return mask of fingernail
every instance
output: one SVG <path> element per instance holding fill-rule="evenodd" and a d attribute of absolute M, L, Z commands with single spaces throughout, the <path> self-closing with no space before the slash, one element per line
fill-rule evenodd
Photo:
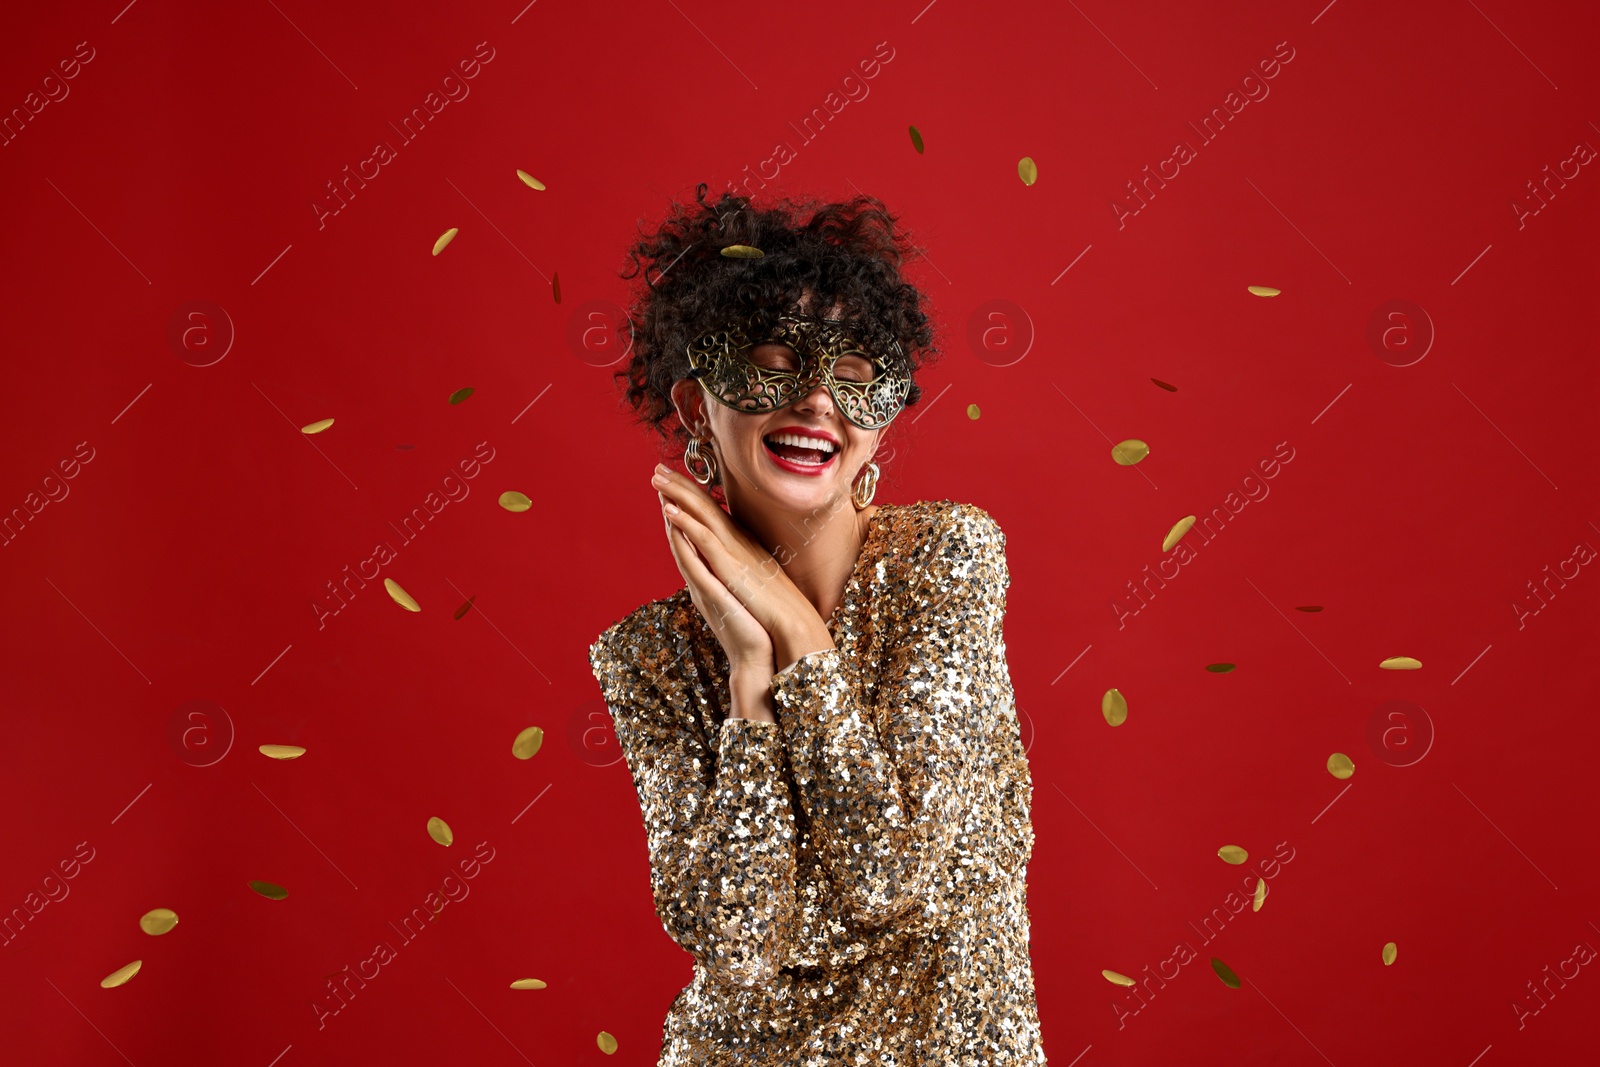
<path fill-rule="evenodd" d="M 679 513 L 679 509 L 674 505 L 670 503 L 666 503 L 664 506 L 664 511 L 670 515 L 675 515 Z"/>

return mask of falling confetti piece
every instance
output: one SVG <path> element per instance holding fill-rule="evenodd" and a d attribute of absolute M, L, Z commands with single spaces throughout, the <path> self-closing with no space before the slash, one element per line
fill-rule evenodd
<path fill-rule="evenodd" d="M 514 742 L 512 751 L 514 756 L 519 759 L 525 760 L 530 758 L 538 752 L 542 744 L 543 736 L 542 728 L 535 726 L 524 729 L 518 734 Z"/>
<path fill-rule="evenodd" d="M 303 755 L 307 751 L 304 747 L 288 745 L 262 744 L 258 749 L 262 754 L 272 759 L 291 760 Z"/>
<path fill-rule="evenodd" d="M 1218 856 L 1228 863 L 1236 865 L 1245 863 L 1248 859 L 1248 853 L 1244 848 L 1234 845 L 1225 845 L 1218 849 Z"/>
<path fill-rule="evenodd" d="M 427 830 L 431 838 L 442 846 L 450 846 L 453 842 L 453 834 L 448 824 L 443 820 L 437 817 L 433 817 L 428 820 Z"/>
<path fill-rule="evenodd" d="M 1252 904 L 1252 911 L 1259 911 L 1263 905 L 1267 892 L 1267 885 L 1263 879 L 1258 878 L 1256 888 L 1254 892 Z"/>
<path fill-rule="evenodd" d="M 1397 944 L 1391 941 L 1386 943 L 1383 947 L 1382 952 L 1382 959 L 1385 966 L 1393 965 L 1397 957 Z"/>
<path fill-rule="evenodd" d="M 1307 606 L 1300 606 L 1295 609 L 1296 610 L 1304 612 L 1319 612 L 1323 610 L 1322 606 L 1318 605 L 1309 605 Z"/>
<path fill-rule="evenodd" d="M 437 256 L 451 243 L 460 230 L 453 226 L 438 237 L 433 246 L 432 255 Z"/>
<path fill-rule="evenodd" d="M 1149 455 L 1149 447 L 1147 443 L 1138 439 L 1129 439 L 1119 443 L 1112 448 L 1111 452 L 1113 460 L 1120 465 L 1129 466 L 1136 464 Z"/>
<path fill-rule="evenodd" d="M 1336 751 L 1327 759 L 1327 771 L 1337 779 L 1343 780 L 1352 777 L 1354 770 L 1353 760 L 1347 755 Z"/>
<path fill-rule="evenodd" d="M 308 424 L 301 429 L 301 432 L 308 435 L 320 433 L 333 425 L 335 419 L 329 418 Z"/>
<path fill-rule="evenodd" d="M 1169 552 L 1188 531 L 1195 524 L 1196 516 L 1190 515 L 1174 524 L 1164 538 L 1162 544 L 1162 552 Z"/>
<path fill-rule="evenodd" d="M 1235 669 L 1235 664 L 1231 663 L 1215 663 L 1206 665 L 1205 669 L 1209 672 L 1216 673 L 1229 673 Z"/>
<path fill-rule="evenodd" d="M 760 249 L 752 246 L 737 244 L 732 244 L 721 248 L 720 255 L 729 258 L 760 258 L 764 256 L 764 252 Z"/>
<path fill-rule="evenodd" d="M 921 155 L 924 150 L 923 138 L 915 125 L 909 127 L 910 138 L 914 148 Z"/>
<path fill-rule="evenodd" d="M 101 988 L 113 988 L 123 985 L 139 972 L 142 965 L 142 960 L 135 960 L 104 978 L 100 981 Z"/>
<path fill-rule="evenodd" d="M 561 296 L 558 272 L 553 272 L 552 277 L 552 291 L 555 303 L 561 304 Z"/>
<path fill-rule="evenodd" d="M 499 496 L 499 504 L 506 510 L 519 513 L 527 511 L 531 506 L 531 499 L 526 495 L 518 491 L 507 491 Z"/>
<path fill-rule="evenodd" d="M 280 886 L 269 882 L 255 880 L 251 880 L 248 884 L 252 890 L 269 899 L 278 900 L 287 899 L 287 890 Z"/>
<path fill-rule="evenodd" d="M 1131 986 L 1135 985 L 1135 980 L 1120 973 L 1109 969 L 1103 969 L 1101 973 L 1106 980 L 1111 983 L 1122 986 Z"/>
<path fill-rule="evenodd" d="M 384 582 L 386 590 L 395 602 L 410 611 L 415 612 L 420 612 L 421 608 L 416 602 L 400 585 L 389 578 L 385 578 Z"/>
<path fill-rule="evenodd" d="M 149 935 L 156 936 L 162 935 L 173 929 L 179 920 L 176 913 L 170 909 L 164 908 L 154 908 L 140 917 L 139 924 L 142 930 Z"/>
<path fill-rule="evenodd" d="M 470 611 L 475 600 L 475 594 L 460 606 L 453 615 L 454 620 L 458 620 Z"/>
<path fill-rule="evenodd" d="M 1272 297 L 1280 294 L 1281 290 L 1272 287 L 1251 285 L 1253 286 L 1248 286 L 1248 291 L 1253 294 L 1262 297 Z"/>
<path fill-rule="evenodd" d="M 543 183 L 526 172 L 519 169 L 516 172 L 518 178 L 532 189 L 540 191 L 544 191 L 546 187 Z"/>
<path fill-rule="evenodd" d="M 1412 657 L 1406 656 L 1385 658 L 1379 665 L 1381 669 L 1402 670 L 1409 670 L 1420 669 L 1422 665 L 1420 661 Z"/>
<path fill-rule="evenodd" d="M 472 395 L 475 391 L 473 387 L 464 387 L 451 394 L 448 402 L 453 405 L 460 403 Z"/>
<path fill-rule="evenodd" d="M 547 988 L 547 984 L 541 980 L 528 978 L 515 981 L 511 984 L 511 989 L 542 989 Z"/>
<path fill-rule="evenodd" d="M 974 420 L 979 419 L 981 414 L 978 405 L 974 403 L 968 405 L 967 412 L 969 419 Z"/>
<path fill-rule="evenodd" d="M 1037 167 L 1032 158 L 1024 156 L 1020 159 L 1017 167 L 1019 176 L 1023 183 L 1027 186 L 1033 185 L 1037 179 Z"/>
<path fill-rule="evenodd" d="M 605 1031 L 601 1031 L 597 1036 L 597 1044 L 601 1051 L 609 1055 L 615 1053 L 617 1049 L 617 1042 L 614 1036 Z"/>
<path fill-rule="evenodd" d="M 1218 976 L 1224 984 L 1231 988 L 1237 989 L 1241 987 L 1241 982 L 1234 972 L 1224 963 L 1216 958 L 1212 958 L 1211 963 Z"/>
<path fill-rule="evenodd" d="M 1155 385 L 1168 391 L 1177 392 L 1177 387 L 1153 378 L 1151 380 Z"/>
<path fill-rule="evenodd" d="M 1125 697 L 1115 688 L 1111 688 L 1103 695 L 1101 709 L 1106 722 L 1113 727 L 1119 726 L 1127 719 L 1128 709 Z"/>

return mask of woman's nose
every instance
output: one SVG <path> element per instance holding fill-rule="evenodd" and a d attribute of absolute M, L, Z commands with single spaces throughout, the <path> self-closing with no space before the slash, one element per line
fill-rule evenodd
<path fill-rule="evenodd" d="M 795 405 L 820 414 L 831 414 L 832 402 L 832 397 L 825 382 L 819 377 L 811 389 L 803 393 Z"/>

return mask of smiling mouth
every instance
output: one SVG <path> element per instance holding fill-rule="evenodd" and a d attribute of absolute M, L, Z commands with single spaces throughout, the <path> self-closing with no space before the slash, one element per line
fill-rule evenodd
<path fill-rule="evenodd" d="M 808 445 L 794 444 L 795 436 L 778 434 L 773 436 L 780 437 L 789 436 L 787 441 L 775 441 L 770 438 L 763 438 L 763 445 L 771 456 L 793 465 L 817 468 L 825 467 L 834 459 L 839 451 L 823 440 L 808 439 Z M 811 447 L 811 443 L 822 447 Z"/>

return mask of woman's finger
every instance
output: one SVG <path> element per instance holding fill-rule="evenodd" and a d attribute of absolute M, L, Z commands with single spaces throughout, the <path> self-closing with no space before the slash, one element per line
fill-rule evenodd
<path fill-rule="evenodd" d="M 680 507 L 675 514 L 668 513 L 668 520 L 697 552 L 703 565 L 729 589 L 733 588 L 733 578 L 739 570 L 738 562 L 720 538 L 702 522 Z"/>
<path fill-rule="evenodd" d="M 690 590 L 691 598 L 703 619 L 715 629 L 720 629 L 722 619 L 734 606 L 734 600 L 726 588 L 707 567 L 682 531 L 675 528 L 668 535 L 680 564 L 680 569 Z"/>
<path fill-rule="evenodd" d="M 673 471 L 657 471 L 657 480 L 653 482 L 664 499 L 675 504 L 709 527 L 715 528 L 718 519 L 730 521 L 727 514 L 700 484 Z"/>
<path fill-rule="evenodd" d="M 725 613 L 741 609 L 755 617 L 760 617 L 752 603 L 752 598 L 760 596 L 763 582 L 752 573 L 751 567 L 732 554 L 720 540 L 681 510 L 670 518 L 677 528 L 678 535 L 684 539 L 688 553 L 695 557 L 695 567 L 704 574 L 707 584 L 715 582 L 718 613 Z"/>

